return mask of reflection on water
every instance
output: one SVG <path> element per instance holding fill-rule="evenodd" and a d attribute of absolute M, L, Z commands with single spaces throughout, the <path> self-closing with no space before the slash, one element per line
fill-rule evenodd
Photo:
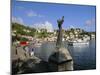
<path fill-rule="evenodd" d="M 85 45 L 75 46 L 69 46 L 68 47 L 67 42 L 65 42 L 63 43 L 65 48 L 68 48 L 70 53 L 71 53 L 72 57 L 74 61 L 74 70 L 80 70 L 95 69 L 96 67 L 96 51 L 95 40 L 91 40 L 89 45 Z M 40 48 L 36 48 L 35 50 L 35 54 L 39 57 L 45 60 L 46 61 L 48 61 L 48 57 L 53 53 L 51 52 L 54 52 L 56 44 L 53 42 L 48 42 L 50 43 L 47 42 L 43 44 Z"/>
<path fill-rule="evenodd" d="M 48 61 L 49 56 L 55 51 L 56 43 L 54 42 L 46 42 L 45 44 L 44 42 L 40 48 L 36 48 L 35 52 L 37 56 L 43 59 L 44 61 Z"/>
<path fill-rule="evenodd" d="M 75 47 L 71 46 L 68 46 L 68 50 L 69 49 L 74 61 L 74 69 L 77 70 L 91 69 L 95 69 L 96 67 L 96 51 L 95 40 L 90 41 L 90 44 L 88 45 L 81 46 L 83 45 Z"/>

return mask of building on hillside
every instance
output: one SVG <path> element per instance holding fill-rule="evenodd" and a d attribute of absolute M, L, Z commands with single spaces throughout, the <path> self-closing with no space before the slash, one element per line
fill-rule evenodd
<path fill-rule="evenodd" d="M 22 30 L 26 32 L 28 33 L 32 31 L 25 29 L 24 29 Z"/>

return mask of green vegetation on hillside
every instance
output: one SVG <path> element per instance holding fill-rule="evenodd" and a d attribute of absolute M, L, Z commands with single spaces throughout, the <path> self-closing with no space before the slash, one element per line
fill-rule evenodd
<path fill-rule="evenodd" d="M 44 38 L 48 36 L 49 34 L 46 29 L 41 29 L 39 33 L 35 28 L 34 28 L 23 25 L 16 23 L 12 23 L 12 33 L 16 34 L 14 35 L 16 36 L 12 36 L 12 41 L 17 41 L 15 40 L 22 41 L 27 41 L 29 39 L 26 38 L 20 37 L 17 35 L 22 35 L 34 37 L 40 38 Z"/>
<path fill-rule="evenodd" d="M 31 36 L 35 36 L 36 30 L 35 28 L 31 28 L 17 23 L 12 23 L 12 31 L 16 30 L 14 31 L 16 31 L 15 34 L 26 35 Z M 26 30 L 26 31 L 25 32 L 25 30 Z"/>

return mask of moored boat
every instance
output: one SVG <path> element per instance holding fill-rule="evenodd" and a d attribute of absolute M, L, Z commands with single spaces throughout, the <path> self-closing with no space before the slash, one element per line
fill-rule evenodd
<path fill-rule="evenodd" d="M 75 46 L 84 45 L 88 45 L 89 43 L 90 42 L 86 40 L 82 40 L 80 39 L 78 40 L 68 41 L 68 45 Z"/>

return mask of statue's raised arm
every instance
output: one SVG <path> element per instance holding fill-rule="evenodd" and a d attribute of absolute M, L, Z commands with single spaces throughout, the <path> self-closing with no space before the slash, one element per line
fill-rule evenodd
<path fill-rule="evenodd" d="M 62 23 L 63 25 L 64 20 L 64 16 L 62 16 L 62 19 L 57 20 L 58 26 L 60 30 Z"/>

